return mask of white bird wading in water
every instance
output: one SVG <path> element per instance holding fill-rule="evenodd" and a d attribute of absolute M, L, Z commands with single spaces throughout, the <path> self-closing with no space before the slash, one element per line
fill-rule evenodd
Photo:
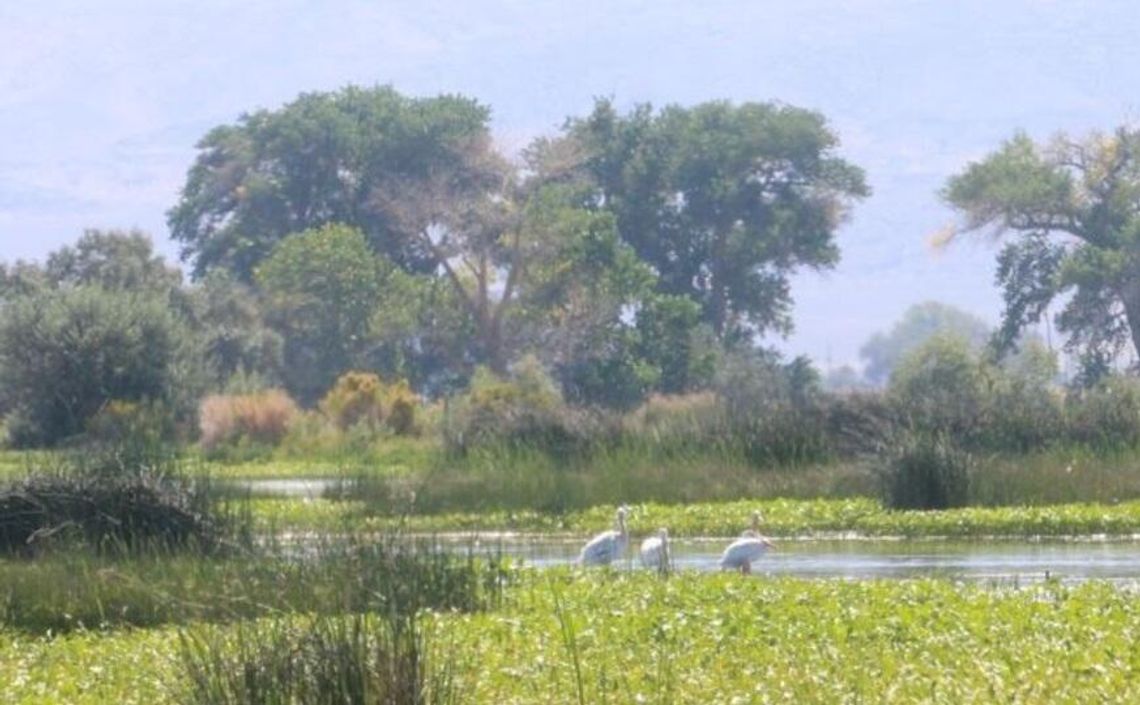
<path fill-rule="evenodd" d="M 740 570 L 742 574 L 751 574 L 751 563 L 760 558 L 770 549 L 774 549 L 775 545 L 768 539 L 760 534 L 759 530 L 760 516 L 759 512 L 753 512 L 751 528 L 743 532 L 742 536 L 729 545 L 725 550 L 719 563 L 721 568 L 727 570 Z"/>
<path fill-rule="evenodd" d="M 616 523 L 617 529 L 603 532 L 591 539 L 582 549 L 577 562 L 582 565 L 607 565 L 624 554 L 628 543 L 628 532 L 626 526 L 626 515 L 629 509 L 623 505 L 617 509 Z"/>
<path fill-rule="evenodd" d="M 639 555 L 642 564 L 645 568 L 654 569 L 664 573 L 671 569 L 671 559 L 668 541 L 668 532 L 666 528 L 659 528 L 655 535 L 647 538 L 641 543 Z"/>

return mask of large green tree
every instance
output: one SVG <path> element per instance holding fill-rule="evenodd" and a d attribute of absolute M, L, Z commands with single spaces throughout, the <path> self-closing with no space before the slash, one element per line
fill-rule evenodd
<path fill-rule="evenodd" d="M 196 277 L 215 267 L 224 267 L 246 280 L 280 240 L 293 233 L 333 223 L 346 223 L 360 230 L 375 250 L 410 271 L 431 271 L 437 263 L 419 240 L 406 238 L 403 229 L 393 227 L 388 191 L 433 179 L 451 178 L 453 189 L 461 191 L 463 165 L 470 144 L 487 142 L 488 110 L 472 100 L 456 96 L 409 98 L 388 87 L 365 88 L 349 87 L 332 93 L 307 93 L 278 110 L 261 110 L 242 116 L 237 123 L 214 128 L 198 143 L 198 156 L 189 171 L 178 203 L 167 215 L 172 237 L 182 243 L 183 257 L 192 260 Z"/>
<path fill-rule="evenodd" d="M 789 275 L 799 267 L 830 269 L 839 257 L 834 235 L 853 202 L 869 194 L 862 170 L 837 156 L 838 138 L 819 113 L 777 104 L 709 102 L 691 108 L 670 106 L 658 112 L 645 104 L 622 116 L 608 100 L 599 100 L 590 116 L 569 121 L 564 136 L 571 146 L 563 149 L 585 167 L 597 186 L 593 203 L 615 214 L 620 235 L 658 273 L 661 293 L 690 297 L 702 307 L 702 317 L 720 339 L 730 341 L 771 330 L 786 331 L 791 326 Z"/>
<path fill-rule="evenodd" d="M 306 402 L 313 402 L 329 388 L 339 374 L 354 367 L 362 367 L 371 339 L 371 320 L 379 305 L 385 277 L 393 266 L 373 253 L 360 230 L 342 225 L 330 225 L 291 235 L 280 242 L 256 270 L 256 281 L 265 294 L 271 321 L 284 337 L 285 377 L 291 392 Z"/>
<path fill-rule="evenodd" d="M 1024 326 L 1040 320 L 1051 303 L 1066 294 L 1057 320 L 1058 329 L 1068 335 L 1068 348 L 1095 360 L 1111 359 L 1129 345 L 1140 353 L 1140 130 L 1121 128 L 1111 134 L 1093 133 L 1079 140 L 1061 135 L 1046 143 L 1037 143 L 1025 134 L 1016 135 L 987 157 L 972 164 L 949 180 L 941 196 L 965 218 L 950 234 L 979 231 L 1017 238 L 1005 245 L 998 258 L 997 280 L 1003 291 L 1006 308 L 998 342 L 1005 348 L 1013 345 Z"/>
<path fill-rule="evenodd" d="M 90 229 L 86 231 L 74 245 L 65 246 L 49 254 L 44 269 L 45 277 L 55 286 L 85 286 L 92 285 L 114 290 L 148 291 L 168 295 L 180 289 L 183 275 L 177 268 L 168 265 L 162 256 L 154 252 L 153 242 L 149 235 L 137 230 L 125 231 L 106 231 Z"/>
<path fill-rule="evenodd" d="M 558 154 L 543 140 L 528 150 L 523 168 L 510 164 L 488 141 L 468 143 L 461 169 L 417 183 L 390 184 L 380 195 L 405 241 L 417 243 L 435 265 L 434 272 L 448 284 L 452 298 L 469 321 L 473 337 L 470 348 L 472 358 L 502 375 L 511 361 L 527 351 L 539 353 L 548 364 L 559 364 L 558 355 L 571 355 L 594 342 L 597 334 L 616 324 L 622 308 L 633 304 L 651 290 L 652 272 L 617 235 L 612 214 L 584 207 L 591 188 L 576 174 L 565 169 Z"/>

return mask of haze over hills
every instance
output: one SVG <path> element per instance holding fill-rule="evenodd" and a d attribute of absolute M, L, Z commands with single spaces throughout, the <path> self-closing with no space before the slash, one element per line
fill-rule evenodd
<path fill-rule="evenodd" d="M 347 83 L 390 83 L 406 94 L 464 93 L 492 106 L 497 137 L 513 149 L 589 110 L 594 96 L 613 96 L 623 109 L 641 101 L 690 104 L 709 99 L 776 100 L 820 110 L 841 133 L 846 157 L 865 168 L 874 192 L 839 235 L 843 259 L 834 272 L 800 274 L 794 282 L 796 332 L 780 347 L 814 357 L 823 367 L 857 361 L 859 345 L 873 332 L 887 328 L 909 304 L 935 298 L 995 321 L 1001 301 L 992 281 L 996 251 L 984 237 L 935 253 L 926 238 L 952 218 L 935 194 L 948 176 L 1022 127 L 1034 136 L 1108 128 L 1137 115 L 1140 11 L 1132 2 L 941 2 L 897 1 L 769 3 L 583 2 L 402 2 L 259 0 L 237 4 L 219 1 L 150 3 L 115 0 L 95 5 L 59 1 L 0 8 L 0 129 L 7 136 L 0 157 L 0 259 L 35 258 L 77 237 L 84 227 L 139 227 L 154 234 L 160 249 L 174 259 L 178 248 L 166 238 L 164 211 L 172 204 L 194 154 L 193 144 L 210 128 L 258 107 L 277 107 L 303 91 L 334 89 Z"/>

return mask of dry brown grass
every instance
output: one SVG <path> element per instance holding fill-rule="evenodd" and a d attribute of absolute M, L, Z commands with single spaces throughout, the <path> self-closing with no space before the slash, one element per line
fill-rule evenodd
<path fill-rule="evenodd" d="M 250 394 L 234 395 L 209 395 L 201 401 L 199 411 L 200 443 L 205 450 L 212 450 L 224 444 L 234 443 L 244 439 L 257 444 L 276 445 L 285 437 L 292 423 L 300 413 L 299 407 L 282 389 L 273 389 Z"/>

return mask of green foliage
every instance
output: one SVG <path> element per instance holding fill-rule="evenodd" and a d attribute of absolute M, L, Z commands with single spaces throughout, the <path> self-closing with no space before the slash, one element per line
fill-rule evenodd
<path fill-rule="evenodd" d="M 1057 373 L 1056 356 L 1037 340 L 1027 340 L 1017 354 L 1005 358 L 999 367 L 989 369 L 988 411 L 984 428 L 979 430 L 979 443 L 983 446 L 1012 453 L 1024 453 L 1058 443 L 1060 439 L 1075 440 L 1068 432 L 1063 394 L 1054 384 Z"/>
<path fill-rule="evenodd" d="M 102 407 L 87 423 L 86 437 L 89 442 L 112 447 L 158 448 L 176 435 L 175 420 L 167 407 L 151 402 L 137 402 L 113 400 Z"/>
<path fill-rule="evenodd" d="M 0 386 L 16 413 L 7 426 L 12 442 L 22 446 L 52 445 L 82 433 L 99 410 L 113 400 L 164 405 L 181 422 L 189 417 L 204 381 L 200 351 L 185 322 L 163 302 L 148 294 L 111 291 L 95 287 L 77 287 L 57 290 L 46 290 L 10 301 L 0 312 Z"/>
<path fill-rule="evenodd" d="M 155 254 L 151 237 L 137 230 L 127 232 L 87 230 L 74 246 L 66 246 L 50 254 L 44 268 L 45 277 L 55 286 L 80 287 L 93 286 L 111 290 L 150 292 L 157 295 L 172 297 L 172 301 L 183 303 L 181 288 L 182 275 L 177 268 L 167 266 L 163 258 Z"/>
<path fill-rule="evenodd" d="M 590 431 L 588 418 L 566 407 L 557 385 L 534 356 L 527 356 L 515 366 L 509 379 L 500 378 L 485 368 L 477 369 L 467 392 L 455 399 L 444 428 L 444 441 L 451 451 L 466 452 L 472 448 L 502 443 L 511 446 L 528 446 L 555 453 L 563 453 L 585 438 Z"/>
<path fill-rule="evenodd" d="M 946 335 L 956 337 L 966 341 L 972 350 L 980 350 L 987 342 L 991 335 L 990 327 L 982 320 L 969 313 L 936 301 L 929 301 L 911 306 L 887 333 L 876 333 L 860 348 L 860 357 L 866 361 L 865 374 L 868 380 L 877 385 L 885 383 L 901 360 L 936 335 Z"/>
<path fill-rule="evenodd" d="M 850 203 L 868 194 L 862 171 L 834 154 L 839 141 L 819 114 L 793 107 L 752 103 L 735 105 L 723 100 L 690 107 L 670 106 L 656 113 L 646 104 L 622 117 L 609 100 L 599 100 L 590 116 L 568 122 L 566 138 L 585 154 L 585 169 L 595 183 L 607 210 L 614 212 L 621 237 L 660 275 L 658 291 L 689 298 L 700 305 L 703 319 L 722 340 L 790 326 L 788 275 L 798 267 L 827 268 L 839 258 L 832 238 Z"/>
<path fill-rule="evenodd" d="M 280 334 L 267 325 L 261 302 L 253 289 L 221 269 L 207 274 L 190 293 L 196 333 L 202 344 L 215 389 L 230 392 L 237 391 L 229 387 L 235 380 L 239 383 L 256 378 L 258 388 L 270 387 L 280 383 L 284 361 L 284 342 Z"/>
<path fill-rule="evenodd" d="M 183 244 L 183 255 L 193 261 L 195 277 L 220 266 L 247 280 L 278 243 L 292 233 L 340 222 L 360 230 L 372 249 L 410 271 L 432 270 L 434 259 L 415 242 L 401 236 L 392 200 L 378 197 L 401 185 L 401 190 L 424 186 L 434 174 L 460 169 L 468 143 L 486 137 L 490 110 L 460 95 L 410 99 L 389 87 L 348 87 L 335 92 L 303 94 L 282 108 L 245 114 L 236 124 L 215 127 L 198 143 L 198 157 L 188 172 L 178 204 L 167 213 L 172 237 Z"/>
<path fill-rule="evenodd" d="M 370 324 L 381 297 L 387 268 L 383 261 L 374 255 L 362 232 L 339 224 L 294 234 L 281 241 L 255 273 L 257 281 L 265 293 L 273 321 L 285 338 L 285 376 L 289 391 L 304 403 L 310 403 L 331 386 L 338 375 L 358 363 L 371 343 Z"/>
<path fill-rule="evenodd" d="M 660 371 L 654 390 L 666 394 L 677 394 L 706 387 L 712 378 L 716 360 L 713 345 L 702 339 L 699 327 L 700 308 L 691 300 L 679 296 L 657 295 L 647 299 L 639 310 L 636 317 L 637 351 L 640 358 Z"/>
<path fill-rule="evenodd" d="M 961 435 L 972 433 L 981 421 L 987 405 L 987 377 L 977 357 L 971 353 L 966 341 L 952 336 L 939 335 L 932 338 L 901 361 L 895 369 L 891 377 L 889 393 L 899 406 L 900 410 L 910 418 L 916 427 L 942 433 Z"/>
<path fill-rule="evenodd" d="M 894 509 L 943 509 L 964 506 L 969 498 L 970 456 L 956 446 L 951 438 L 942 434 L 908 433 L 895 440 L 887 450 L 880 472 L 886 505 Z"/>
<path fill-rule="evenodd" d="M 583 702 L 788 702 L 815 704 L 865 701 L 901 703 L 1010 701 L 1071 703 L 1132 701 L 1140 686 L 1119 661 L 1129 650 L 1140 620 L 1128 592 L 1100 582 L 1068 587 L 1051 583 L 1015 591 L 942 581 L 822 581 L 787 579 L 738 580 L 738 576 L 722 575 L 663 581 L 643 572 L 614 575 L 574 575 L 558 571 L 535 577 L 541 587 L 526 591 L 508 613 L 482 615 L 454 623 L 458 642 L 480 656 L 479 667 L 462 686 L 475 701 L 568 704 Z"/>
<path fill-rule="evenodd" d="M 278 545 L 269 540 L 235 554 L 144 550 L 131 553 L 97 554 L 75 550 L 57 550 L 30 561 L 0 562 L 0 627 L 40 634 L 206 622 L 227 622 L 293 614 L 324 615 L 364 612 L 409 616 L 426 609 L 472 612 L 497 607 L 513 575 L 504 561 L 492 552 L 478 557 L 469 552 L 446 550 L 431 540 L 415 540 L 385 531 L 366 538 L 340 535 L 333 539 L 311 537 L 304 546 L 304 555 L 297 555 L 297 545 Z"/>
<path fill-rule="evenodd" d="M 1135 255 L 1140 223 L 1134 205 L 1140 198 L 1140 131 L 1123 126 L 1111 134 L 1092 133 L 1079 141 L 1060 135 L 1048 144 L 1037 144 L 1024 134 L 1017 134 L 980 162 L 973 163 L 949 180 L 941 196 L 964 215 L 963 231 L 989 229 L 998 234 L 1017 233 L 1019 240 L 1007 245 L 999 257 L 998 282 L 1002 287 L 1006 305 L 1005 317 L 998 343 L 1008 347 L 1025 325 L 1039 320 L 1052 300 L 1070 293 L 1057 319 L 1058 329 L 1067 334 L 1070 351 L 1112 357 L 1129 344 L 1140 350 L 1140 262 Z"/>
<path fill-rule="evenodd" d="M 1128 664 L 1140 619 L 1132 592 L 1099 580 L 1068 586 L 1052 581 L 1009 590 L 943 580 L 858 581 L 785 579 L 742 580 L 736 575 L 692 575 L 665 581 L 642 571 L 585 573 L 557 570 L 526 574 L 500 611 L 471 615 L 427 614 L 423 619 L 434 644 L 449 654 L 438 666 L 453 664 L 453 690 L 472 702 L 567 705 L 579 702 L 579 687 L 586 702 L 750 702 L 794 702 L 810 705 L 860 701 L 903 703 L 1016 701 L 1062 703 L 1134 702 L 1140 690 Z M 74 633 L 49 639 L 0 633 L 0 672 L 18 675 L 0 680 L 0 698 L 12 703 L 65 702 L 81 705 L 111 702 L 138 703 L 175 701 L 186 694 L 178 635 L 172 629 Z"/>
<path fill-rule="evenodd" d="M 244 624 L 231 629 L 201 628 L 182 636 L 181 658 L 188 675 L 189 693 L 182 701 L 188 705 L 250 705 L 270 702 L 297 705 L 323 705 L 331 703 L 348 703 L 364 705 L 439 704 L 461 701 L 450 679 L 447 660 L 455 658 L 434 646 L 417 619 L 399 620 L 383 615 L 359 614 L 340 617 L 320 617 L 305 621 L 280 619 Z M 434 668 L 437 655 L 444 666 Z"/>
<path fill-rule="evenodd" d="M 1076 441 L 1095 447 L 1105 449 L 1134 448 L 1140 441 L 1140 381 L 1132 378 L 1114 376 L 1106 378 L 1093 388 L 1074 392 L 1067 406 L 1069 434 Z"/>

